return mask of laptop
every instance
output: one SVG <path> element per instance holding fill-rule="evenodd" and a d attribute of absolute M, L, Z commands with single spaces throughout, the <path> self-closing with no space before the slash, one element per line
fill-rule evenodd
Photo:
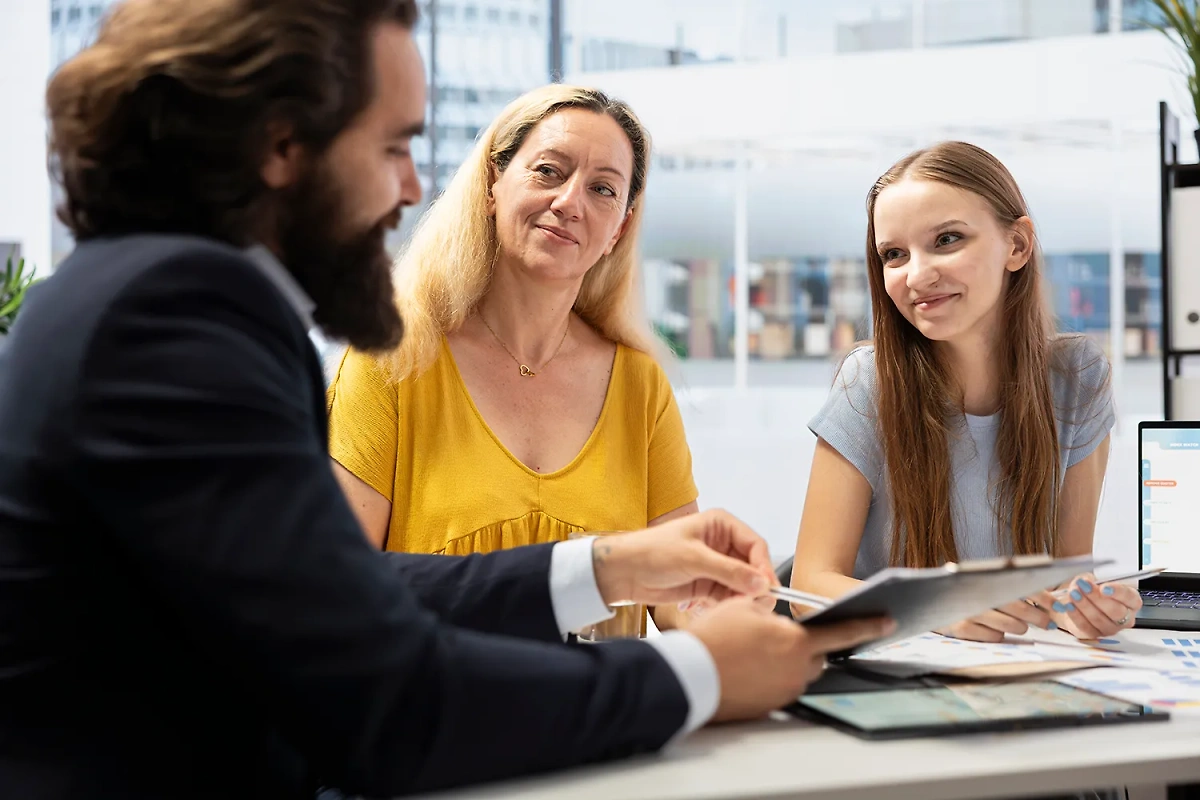
<path fill-rule="evenodd" d="M 1144 606 L 1136 616 L 1136 627 L 1181 630 L 1200 630 L 1200 421 L 1155 421 L 1139 423 L 1139 568 L 1164 567 L 1169 570 L 1138 582 Z"/>

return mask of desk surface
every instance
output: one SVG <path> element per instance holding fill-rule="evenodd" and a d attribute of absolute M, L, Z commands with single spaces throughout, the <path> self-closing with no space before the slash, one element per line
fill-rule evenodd
<path fill-rule="evenodd" d="M 890 742 L 869 742 L 780 714 L 758 723 L 711 727 L 696 733 L 659 756 L 597 766 L 544 777 L 444 795 L 467 800 L 583 800 L 616 798 L 620 800 L 785 800 L 854 800 L 884 796 L 896 800 L 952 800 L 1005 797 L 1105 787 L 1200 782 L 1200 713 L 1176 712 L 1168 722 L 905 740 Z M 1133 642 L 1171 635 L 1170 631 L 1137 631 L 1122 633 L 1121 639 Z"/>
<path fill-rule="evenodd" d="M 964 798 L 1010 797 L 1032 792 L 1047 793 L 1110 786 L 1200 782 L 1200 717 L 1176 717 L 1167 722 L 883 742 L 870 742 L 781 716 L 758 723 L 712 727 L 698 732 L 661 756 L 588 768 L 537 779 L 509 783 L 449 795 L 464 800 L 591 800 L 792 799 L 853 800 L 886 796 L 891 800 L 960 800 Z"/>

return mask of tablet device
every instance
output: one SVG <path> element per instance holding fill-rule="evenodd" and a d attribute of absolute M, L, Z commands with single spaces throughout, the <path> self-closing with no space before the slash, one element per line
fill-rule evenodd
<path fill-rule="evenodd" d="M 1162 721 L 1169 719 L 1168 713 L 1090 691 L 1050 681 L 995 683 L 963 683 L 938 686 L 805 695 L 786 710 L 797 716 L 826 724 L 864 739 L 892 739 L 1017 730 L 1041 729 L 1115 723 Z"/>
<path fill-rule="evenodd" d="M 891 568 L 881 571 L 830 604 L 799 617 L 799 622 L 811 627 L 864 617 L 889 616 L 897 622 L 897 628 L 891 635 L 829 655 L 831 659 L 838 659 L 946 626 L 1020 599 L 1035 592 L 1062 584 L 1074 577 L 1112 562 L 1087 556 L 1053 559 L 1046 556 L 1013 556 L 1015 557 L 953 563 L 936 568 Z"/>

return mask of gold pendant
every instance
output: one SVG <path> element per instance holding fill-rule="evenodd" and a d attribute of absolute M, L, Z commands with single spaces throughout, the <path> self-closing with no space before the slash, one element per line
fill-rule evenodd
<path fill-rule="evenodd" d="M 528 377 L 533 377 L 536 373 L 524 364 L 520 364 L 520 372 L 521 376 Z"/>

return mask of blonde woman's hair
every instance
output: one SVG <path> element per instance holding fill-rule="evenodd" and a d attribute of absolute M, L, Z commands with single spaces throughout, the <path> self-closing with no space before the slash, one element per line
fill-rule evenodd
<path fill-rule="evenodd" d="M 495 178 L 505 171 L 531 131 L 543 120 L 565 109 L 581 109 L 608 116 L 619 124 L 633 148 L 633 168 L 627 205 L 630 217 L 616 246 L 587 272 L 574 305 L 574 312 L 604 337 L 662 359 L 667 350 L 652 332 L 642 307 L 637 245 L 643 213 L 642 198 L 650 152 L 650 137 L 629 106 L 595 89 L 554 83 L 529 92 L 509 104 L 484 133 L 441 196 L 427 210 L 397 260 L 397 302 L 406 325 L 402 345 L 386 357 L 395 381 L 418 375 L 436 359 L 442 337 L 462 327 L 488 291 L 499 250 L 494 218 L 488 213 L 488 195 Z"/>

